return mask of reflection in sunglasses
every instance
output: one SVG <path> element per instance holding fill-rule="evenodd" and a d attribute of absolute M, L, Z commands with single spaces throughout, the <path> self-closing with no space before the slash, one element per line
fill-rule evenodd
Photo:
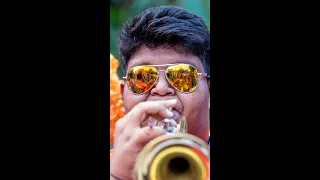
<path fill-rule="evenodd" d="M 158 70 L 153 67 L 143 66 L 141 67 L 136 67 L 131 69 L 128 74 L 127 79 L 127 84 L 129 88 L 132 92 L 140 94 L 145 92 L 149 90 L 154 84 L 157 78 Z"/>
<path fill-rule="evenodd" d="M 168 68 L 166 74 L 168 79 L 172 86 L 173 86 L 182 92 L 191 92 L 196 88 L 197 84 L 197 79 L 198 77 L 196 69 L 192 66 L 186 65 L 176 65 Z"/>
<path fill-rule="evenodd" d="M 177 89 L 182 92 L 192 92 L 196 88 L 198 81 L 198 74 L 197 70 L 193 66 L 185 64 L 177 64 L 168 67 L 165 73 L 168 80 L 171 85 Z M 130 69 L 127 75 L 127 85 L 130 90 L 134 93 L 140 94 L 144 93 L 150 89 L 155 83 L 157 79 L 158 75 L 158 71 L 155 67 L 149 66 L 138 66 Z"/>

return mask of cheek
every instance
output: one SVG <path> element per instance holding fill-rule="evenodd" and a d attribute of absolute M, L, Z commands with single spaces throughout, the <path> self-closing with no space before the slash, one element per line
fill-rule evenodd
<path fill-rule="evenodd" d="M 207 100 L 208 99 L 206 94 L 204 93 L 199 94 L 194 93 L 190 93 L 190 94 L 181 95 L 180 97 L 181 97 L 180 99 L 183 105 L 184 109 L 184 113 L 192 112 L 191 114 L 200 112 L 204 107 L 205 103 Z"/>
<path fill-rule="evenodd" d="M 133 93 L 129 92 L 126 88 L 124 90 L 123 97 L 125 112 L 126 113 L 130 111 L 134 106 L 141 102 L 147 101 L 146 100 L 148 96 L 147 94 L 139 95 L 131 94 Z"/>
<path fill-rule="evenodd" d="M 183 105 L 183 115 L 187 118 L 191 133 L 194 129 L 199 129 L 199 126 L 203 126 L 206 125 L 209 117 L 209 92 L 206 88 L 206 86 L 201 86 L 201 90 L 200 87 L 195 92 L 187 94 L 183 94 L 179 93 L 179 97 L 181 102 Z"/>
<path fill-rule="evenodd" d="M 184 107 L 184 111 L 195 111 L 195 113 L 200 112 L 205 108 L 208 107 L 209 101 L 209 95 L 208 86 L 204 84 L 199 84 L 199 85 L 195 91 L 189 94 L 177 93 Z"/>

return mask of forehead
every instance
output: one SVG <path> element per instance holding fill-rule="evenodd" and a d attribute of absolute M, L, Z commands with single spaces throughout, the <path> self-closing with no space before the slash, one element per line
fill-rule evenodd
<path fill-rule="evenodd" d="M 131 58 L 128 63 L 128 69 L 135 66 L 142 65 L 155 65 L 168 64 L 183 63 L 190 64 L 194 66 L 199 70 L 197 71 L 203 71 L 203 67 L 201 62 L 198 57 L 192 54 L 183 53 L 179 53 L 177 52 L 173 49 L 163 48 L 161 47 L 153 49 L 149 49 L 149 48 L 143 45 L 144 46 L 139 47 Z"/>

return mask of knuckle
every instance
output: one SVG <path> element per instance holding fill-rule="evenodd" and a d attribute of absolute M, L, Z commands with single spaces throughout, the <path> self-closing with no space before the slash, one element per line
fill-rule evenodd
<path fill-rule="evenodd" d="M 139 103 L 134 107 L 133 112 L 137 112 L 144 111 L 146 106 L 146 103 L 145 102 L 141 102 Z"/>
<path fill-rule="evenodd" d="M 136 107 L 139 109 L 144 107 L 145 106 L 147 102 L 141 102 L 139 103 L 138 103 Z"/>
<path fill-rule="evenodd" d="M 122 129 L 123 128 L 123 124 L 120 118 L 115 124 L 115 128 L 118 129 Z"/>
<path fill-rule="evenodd" d="M 127 134 L 125 135 L 124 136 L 124 141 L 127 142 L 131 139 L 131 136 Z"/>

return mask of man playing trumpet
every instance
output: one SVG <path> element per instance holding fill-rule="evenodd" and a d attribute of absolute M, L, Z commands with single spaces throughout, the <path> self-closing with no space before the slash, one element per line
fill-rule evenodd
<path fill-rule="evenodd" d="M 125 24 L 120 36 L 120 60 L 123 71 L 126 74 L 121 83 L 120 89 L 123 99 L 123 104 L 125 111 L 125 116 L 118 120 L 115 127 L 114 146 L 113 152 L 111 157 L 110 168 L 111 179 L 116 179 L 129 180 L 134 178 L 134 170 L 137 157 L 139 153 L 146 144 L 155 138 L 167 132 L 157 124 L 164 119 L 174 119 L 177 125 L 182 116 L 186 118 L 187 122 L 187 132 L 207 142 L 209 138 L 209 123 L 210 95 L 209 91 L 210 87 L 210 32 L 202 19 L 196 15 L 178 7 L 172 6 L 162 6 L 155 8 L 149 8 L 136 17 L 130 22 Z"/>

